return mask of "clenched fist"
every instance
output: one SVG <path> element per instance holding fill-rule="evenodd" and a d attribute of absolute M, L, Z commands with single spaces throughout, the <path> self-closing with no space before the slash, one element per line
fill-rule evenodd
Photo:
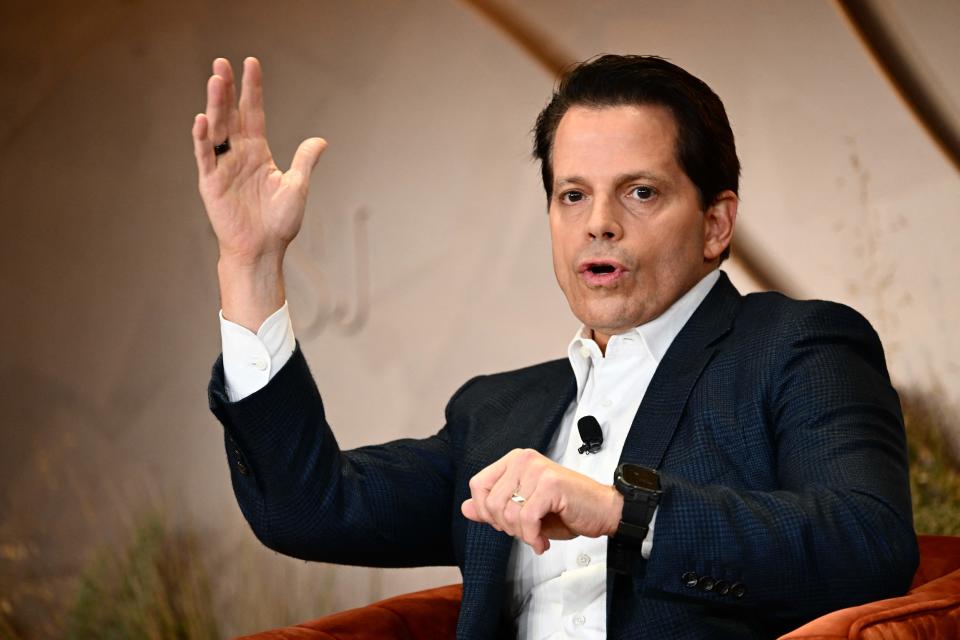
<path fill-rule="evenodd" d="M 538 555 L 550 548 L 550 539 L 570 539 L 580 535 L 594 537 L 613 534 L 617 531 L 623 508 L 623 497 L 612 485 L 605 485 L 560 465 L 532 449 L 515 449 L 481 471 L 470 480 L 471 497 L 461 507 L 464 516 L 473 521 L 483 522 L 520 539 L 532 547 Z"/>

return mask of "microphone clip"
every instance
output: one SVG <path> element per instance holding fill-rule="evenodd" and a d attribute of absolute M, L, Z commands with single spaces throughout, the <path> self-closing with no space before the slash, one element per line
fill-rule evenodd
<path fill-rule="evenodd" d="M 580 454 L 593 454 L 599 452 L 601 448 L 601 442 L 591 442 L 589 443 L 585 443 L 577 449 Z"/>
<path fill-rule="evenodd" d="M 580 454 L 593 454 L 599 452 L 602 446 L 603 440 L 602 430 L 599 423 L 595 417 L 591 416 L 584 416 L 578 422 L 578 428 L 583 445 L 577 449 Z"/>

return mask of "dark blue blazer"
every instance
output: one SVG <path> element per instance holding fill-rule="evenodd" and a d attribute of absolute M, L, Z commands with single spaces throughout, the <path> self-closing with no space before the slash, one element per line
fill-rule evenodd
<path fill-rule="evenodd" d="M 912 522 L 904 431 L 898 398 L 889 381 L 881 345 L 870 325 L 852 309 L 826 301 L 799 302 L 774 293 L 740 296 L 724 274 L 666 352 L 636 414 L 620 460 L 659 469 L 663 491 L 650 560 L 634 557 L 629 574 L 608 573 L 608 638 L 771 638 L 830 610 L 904 593 L 919 561 Z M 471 476 L 513 448 L 545 449 L 576 389 L 570 364 L 562 359 L 511 372 L 474 378 L 457 391 L 446 407 L 446 425 L 434 436 L 341 452 L 325 418 L 321 400 L 300 349 L 265 388 L 234 404 L 224 394 L 222 364 L 215 365 L 210 390 L 210 406 L 224 426 L 233 485 L 241 509 L 260 541 L 279 552 L 308 560 L 375 566 L 459 565 L 465 583 L 457 638 L 491 638 L 510 634 L 501 610 L 506 598 L 505 572 L 512 539 L 486 525 L 469 522 L 459 512 Z"/>

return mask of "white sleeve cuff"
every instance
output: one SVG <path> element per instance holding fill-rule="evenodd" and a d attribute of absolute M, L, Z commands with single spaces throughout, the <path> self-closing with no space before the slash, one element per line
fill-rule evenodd
<path fill-rule="evenodd" d="M 263 388 L 291 357 L 296 345 L 286 300 L 283 306 L 266 319 L 255 334 L 244 327 L 225 319 L 221 310 L 219 314 L 226 393 L 230 402 L 236 402 Z"/>
<path fill-rule="evenodd" d="M 641 545 L 641 556 L 648 561 L 651 554 L 653 543 L 655 521 L 659 510 L 659 506 L 657 506 L 650 521 L 647 534 Z"/>

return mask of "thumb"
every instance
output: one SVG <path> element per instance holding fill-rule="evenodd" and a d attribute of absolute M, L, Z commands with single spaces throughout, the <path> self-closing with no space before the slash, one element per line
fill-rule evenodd
<path fill-rule="evenodd" d="M 477 522 L 481 521 L 478 514 L 472 497 L 462 502 L 461 509 L 464 516 L 468 519 Z"/>
<path fill-rule="evenodd" d="M 304 140 L 299 146 L 293 158 L 290 169 L 290 173 L 294 174 L 295 178 L 305 183 L 309 181 L 311 173 L 318 161 L 320 156 L 327 146 L 327 142 L 322 138 L 315 137 Z"/>

